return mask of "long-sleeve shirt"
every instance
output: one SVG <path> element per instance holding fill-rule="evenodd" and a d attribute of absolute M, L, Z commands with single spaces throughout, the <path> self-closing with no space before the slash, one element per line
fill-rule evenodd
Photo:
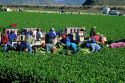
<path fill-rule="evenodd" d="M 91 43 L 92 50 L 90 51 L 95 52 L 96 52 L 100 50 L 101 49 L 100 45 L 99 45 L 95 43 Z"/>
<path fill-rule="evenodd" d="M 1 38 L 1 43 L 3 44 L 7 44 L 8 42 L 8 37 L 7 33 L 2 33 Z"/>
<path fill-rule="evenodd" d="M 51 39 L 55 39 L 56 37 L 56 33 L 54 31 L 50 31 L 48 34 L 49 38 Z"/>
<path fill-rule="evenodd" d="M 15 41 L 13 40 L 17 38 L 17 37 L 15 33 L 11 33 L 13 34 L 9 34 L 9 41 Z"/>
<path fill-rule="evenodd" d="M 61 43 L 66 44 L 66 42 L 70 42 L 70 40 L 67 36 L 67 38 L 61 39 Z"/>

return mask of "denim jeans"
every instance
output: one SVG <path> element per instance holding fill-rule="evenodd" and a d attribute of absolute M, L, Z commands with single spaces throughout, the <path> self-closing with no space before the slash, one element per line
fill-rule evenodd
<path fill-rule="evenodd" d="M 30 43 L 27 42 L 26 44 L 28 49 L 28 51 L 31 55 L 32 53 L 32 48 L 30 44 Z"/>
<path fill-rule="evenodd" d="M 3 49 L 4 52 L 6 52 L 8 48 L 8 47 L 12 48 L 12 46 L 10 42 L 6 43 L 8 44 L 4 44 Z"/>

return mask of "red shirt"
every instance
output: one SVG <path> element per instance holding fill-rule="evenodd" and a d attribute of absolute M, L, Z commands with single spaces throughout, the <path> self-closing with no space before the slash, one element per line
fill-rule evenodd
<path fill-rule="evenodd" d="M 1 40 L 2 44 L 7 44 L 8 40 L 8 36 L 7 33 L 2 33 Z"/>
<path fill-rule="evenodd" d="M 100 36 L 98 35 L 94 35 L 96 36 L 91 36 L 91 38 L 96 39 L 94 40 L 98 41 L 100 40 Z"/>

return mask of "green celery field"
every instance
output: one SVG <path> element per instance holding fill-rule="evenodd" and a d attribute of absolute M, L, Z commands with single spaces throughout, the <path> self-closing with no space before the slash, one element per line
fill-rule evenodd
<path fill-rule="evenodd" d="M 22 53 L 20 54 L 17 52 L 9 51 L 9 52 L 5 54 L 1 52 L 0 53 L 0 81 L 4 82 L 14 82 L 18 83 L 22 82 L 29 83 L 60 83 L 68 83 L 66 82 L 73 83 L 104 83 L 102 82 L 111 83 L 124 83 L 125 81 L 125 48 L 110 49 L 110 48 L 103 47 L 100 52 L 94 53 L 86 54 L 81 51 L 75 54 L 76 55 L 69 56 L 57 54 L 51 55 L 53 54 L 44 54 L 39 52 L 30 56 L 26 53 Z M 117 40 L 125 38 L 125 17 L 123 16 L 112 16 L 90 15 L 86 15 L 64 14 L 55 14 L 39 13 L 13 12 L 0 12 L 0 31 L 8 26 L 13 23 L 16 23 L 18 28 L 20 29 L 28 27 L 35 28 L 33 27 L 42 28 L 46 33 L 52 27 L 53 27 L 57 30 L 59 28 L 65 29 L 63 28 L 68 27 L 83 27 L 85 26 L 87 30 L 87 35 L 89 35 L 89 31 L 91 27 L 96 26 L 97 28 L 97 32 L 101 33 L 107 37 L 107 40 Z"/>

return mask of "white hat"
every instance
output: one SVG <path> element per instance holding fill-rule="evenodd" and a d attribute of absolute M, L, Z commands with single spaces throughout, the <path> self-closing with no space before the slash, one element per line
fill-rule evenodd
<path fill-rule="evenodd" d="M 51 28 L 52 31 L 54 31 L 54 28 Z"/>
<path fill-rule="evenodd" d="M 86 27 L 83 27 L 83 30 L 86 30 Z"/>
<path fill-rule="evenodd" d="M 97 28 L 95 26 L 92 28 Z"/>

